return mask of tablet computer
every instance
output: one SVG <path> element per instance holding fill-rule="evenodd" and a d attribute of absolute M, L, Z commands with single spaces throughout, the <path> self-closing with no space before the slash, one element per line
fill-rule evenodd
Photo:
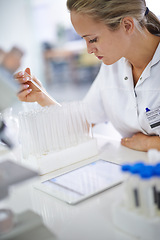
<path fill-rule="evenodd" d="M 99 193 L 110 188 L 119 184 L 123 181 L 123 176 L 120 165 L 106 161 L 102 159 L 93 162 L 73 170 L 55 177 L 51 178 L 40 183 L 34 187 L 57 198 L 70 204 L 75 204 Z"/>

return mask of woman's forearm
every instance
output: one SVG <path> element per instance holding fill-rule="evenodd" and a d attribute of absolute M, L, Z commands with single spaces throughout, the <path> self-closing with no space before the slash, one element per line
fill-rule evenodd
<path fill-rule="evenodd" d="M 158 136 L 149 136 L 142 133 L 136 133 L 130 138 L 124 138 L 121 140 L 121 144 L 126 147 L 136 150 L 141 151 L 148 151 L 150 149 L 156 149 L 160 151 L 160 137 Z"/>

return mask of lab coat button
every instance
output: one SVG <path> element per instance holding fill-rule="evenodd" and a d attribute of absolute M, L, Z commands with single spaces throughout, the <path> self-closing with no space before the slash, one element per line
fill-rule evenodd
<path fill-rule="evenodd" d="M 140 80 L 142 80 L 142 77 L 140 77 Z"/>
<path fill-rule="evenodd" d="M 124 79 L 124 80 L 128 80 L 128 79 L 127 75 Z"/>

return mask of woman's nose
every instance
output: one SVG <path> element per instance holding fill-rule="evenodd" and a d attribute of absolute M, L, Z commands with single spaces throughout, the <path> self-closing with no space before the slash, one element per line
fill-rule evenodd
<path fill-rule="evenodd" d="M 96 49 L 94 45 L 90 46 L 92 45 L 87 44 L 87 51 L 90 55 L 91 54 L 96 52 Z"/>

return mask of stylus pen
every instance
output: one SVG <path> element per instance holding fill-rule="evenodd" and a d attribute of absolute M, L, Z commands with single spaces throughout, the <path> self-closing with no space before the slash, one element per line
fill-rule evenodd
<path fill-rule="evenodd" d="M 25 74 L 27 74 L 31 79 L 29 81 L 31 82 L 40 90 L 54 103 L 61 107 L 63 106 L 52 97 L 43 89 L 33 80 L 31 76 L 32 75 L 29 75 L 26 71 Z"/>

